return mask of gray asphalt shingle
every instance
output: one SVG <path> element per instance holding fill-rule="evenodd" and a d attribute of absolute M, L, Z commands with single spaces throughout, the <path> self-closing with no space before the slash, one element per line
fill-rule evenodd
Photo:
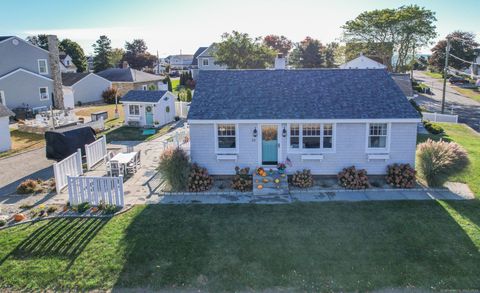
<path fill-rule="evenodd" d="M 132 90 L 122 97 L 121 102 L 140 102 L 155 103 L 159 101 L 167 92 L 168 91 L 152 91 L 136 90 Z"/>
<path fill-rule="evenodd" d="M 199 77 L 187 119 L 207 119 L 211 120 L 232 119 L 374 119 L 397 118 L 419 118 L 419 114 L 410 104 L 403 93 L 385 70 L 371 69 L 306 69 L 302 70 L 226 70 L 202 71 Z"/>
<path fill-rule="evenodd" d="M 100 76 L 110 81 L 115 82 L 140 82 L 157 81 L 162 80 L 162 77 L 160 76 L 144 72 L 130 68 L 110 68 L 96 73 Z"/>

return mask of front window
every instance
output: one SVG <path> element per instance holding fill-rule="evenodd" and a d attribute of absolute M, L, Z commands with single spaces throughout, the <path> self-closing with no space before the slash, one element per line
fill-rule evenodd
<path fill-rule="evenodd" d="M 323 127 L 323 148 L 330 149 L 333 147 L 333 125 L 331 124 L 324 124 Z"/>
<path fill-rule="evenodd" d="M 139 105 L 129 105 L 129 111 L 130 115 L 135 116 L 139 116 L 140 114 Z"/>
<path fill-rule="evenodd" d="M 40 89 L 39 87 L 39 92 L 40 100 L 48 100 L 48 87 L 41 87 Z"/>
<path fill-rule="evenodd" d="M 235 124 L 219 124 L 217 130 L 218 144 L 218 148 L 221 149 L 235 149 L 236 147 L 236 129 Z"/>
<path fill-rule="evenodd" d="M 208 66 L 209 64 L 209 60 L 207 59 L 202 59 L 203 64 L 204 66 Z"/>
<path fill-rule="evenodd" d="M 148 88 L 148 86 L 146 85 L 142 85 L 142 88 L 145 92 Z"/>
<path fill-rule="evenodd" d="M 385 123 L 374 123 L 369 125 L 369 129 L 368 146 L 370 148 L 386 148 L 387 143 L 387 139 L 388 125 Z"/>
<path fill-rule="evenodd" d="M 320 148 L 320 136 L 321 138 L 320 124 L 304 124 L 303 127 L 303 148 L 310 149 L 316 149 Z"/>
<path fill-rule="evenodd" d="M 299 124 L 291 124 L 290 127 L 290 147 L 294 149 L 298 149 L 300 145 L 300 129 Z"/>
<path fill-rule="evenodd" d="M 38 62 L 38 69 L 40 74 L 48 74 L 47 61 L 48 60 L 43 59 L 39 59 Z"/>

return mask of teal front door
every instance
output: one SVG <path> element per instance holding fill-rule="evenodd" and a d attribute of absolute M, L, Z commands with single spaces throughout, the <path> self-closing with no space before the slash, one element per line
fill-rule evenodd
<path fill-rule="evenodd" d="M 277 125 L 262 125 L 261 129 L 262 133 L 262 142 L 261 140 L 262 148 L 262 165 L 277 165 L 278 161 L 278 129 Z"/>
<path fill-rule="evenodd" d="M 150 126 L 153 125 L 153 107 L 149 105 L 150 106 L 146 106 L 145 113 L 145 124 Z"/>

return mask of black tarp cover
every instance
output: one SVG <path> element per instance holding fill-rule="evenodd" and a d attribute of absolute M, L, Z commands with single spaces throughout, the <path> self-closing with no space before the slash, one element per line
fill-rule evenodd
<path fill-rule="evenodd" d="M 60 129 L 45 132 L 46 148 L 46 158 L 60 161 L 74 153 L 80 148 L 82 152 L 82 157 L 85 153 L 85 144 L 90 144 L 96 140 L 95 136 L 95 132 L 93 128 L 86 126 L 82 126 L 84 127 L 79 127 Z"/>

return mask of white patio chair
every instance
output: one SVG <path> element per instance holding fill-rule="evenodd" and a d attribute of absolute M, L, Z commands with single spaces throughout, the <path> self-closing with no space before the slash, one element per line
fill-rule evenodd
<path fill-rule="evenodd" d="M 109 163 L 110 165 L 110 173 L 109 175 L 114 177 L 118 177 L 120 175 L 124 173 L 124 169 L 123 165 L 122 165 L 118 163 L 120 162 L 111 160 Z"/>
<path fill-rule="evenodd" d="M 141 151 L 138 151 L 135 157 L 135 163 L 137 167 L 137 169 L 140 168 L 141 164 Z"/>

